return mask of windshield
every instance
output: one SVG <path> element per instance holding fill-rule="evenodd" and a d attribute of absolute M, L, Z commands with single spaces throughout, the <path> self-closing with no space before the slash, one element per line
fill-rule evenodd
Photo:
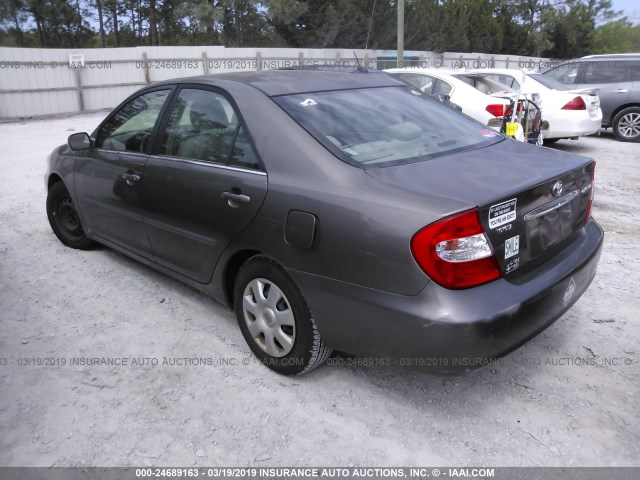
<path fill-rule="evenodd" d="M 361 168 L 379 167 L 419 161 L 459 151 L 477 148 L 494 143 L 503 137 L 479 123 L 409 88 L 395 87 L 387 87 L 299 94 L 274 97 L 275 101 L 304 128 L 337 157 L 348 163 Z"/>

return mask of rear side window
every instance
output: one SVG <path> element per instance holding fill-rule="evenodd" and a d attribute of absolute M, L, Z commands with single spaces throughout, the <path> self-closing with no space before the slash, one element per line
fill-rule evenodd
<path fill-rule="evenodd" d="M 433 94 L 448 95 L 450 94 L 452 90 L 452 86 L 445 82 L 439 79 L 437 79 L 434 87 Z"/>
<path fill-rule="evenodd" d="M 594 62 L 586 63 L 584 76 L 581 80 L 581 83 L 592 84 L 599 84 L 623 82 L 631 81 L 630 80 L 629 62 L 617 60 L 610 60 L 612 61 Z"/>
<path fill-rule="evenodd" d="M 391 75 L 399 77 L 402 81 L 410 85 L 424 93 L 429 94 L 433 92 L 436 81 L 436 79 L 428 75 L 417 74 L 413 73 L 392 73 Z"/>
<path fill-rule="evenodd" d="M 259 165 L 245 128 L 240 123 L 233 107 L 223 94 L 207 90 L 185 88 L 181 90 L 171 110 L 166 128 L 163 134 L 159 154 L 176 157 L 253 169 L 258 169 Z"/>
<path fill-rule="evenodd" d="M 274 97 L 275 101 L 295 120 L 331 152 L 345 162 L 361 168 L 380 167 L 426 160 L 433 157 L 484 146 L 494 143 L 503 137 L 473 120 L 407 87 L 385 87 L 299 94 Z"/>
<path fill-rule="evenodd" d="M 633 81 L 638 82 L 640 82 L 640 59 L 638 59 L 630 62 L 630 67 Z"/>
<path fill-rule="evenodd" d="M 508 75 L 500 74 L 485 74 L 485 76 L 490 78 L 507 86 L 513 89 L 519 88 L 519 82 L 513 77 Z"/>

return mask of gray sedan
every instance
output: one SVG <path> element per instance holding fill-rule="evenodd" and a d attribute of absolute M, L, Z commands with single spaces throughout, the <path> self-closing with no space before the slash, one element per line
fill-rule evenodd
<path fill-rule="evenodd" d="M 268 367 L 285 374 L 303 373 L 323 363 L 333 349 L 371 358 L 378 364 L 424 365 L 449 370 L 481 364 L 515 349 L 559 318 L 586 290 L 596 273 L 604 232 L 590 216 L 595 166 L 591 159 L 514 142 L 383 74 L 370 72 L 272 71 L 187 78 L 155 84 L 136 92 L 112 112 L 92 134 L 77 133 L 50 155 L 46 174 L 47 214 L 54 233 L 68 247 L 87 249 L 101 243 L 176 278 L 234 308 L 241 331 L 253 353 Z"/>

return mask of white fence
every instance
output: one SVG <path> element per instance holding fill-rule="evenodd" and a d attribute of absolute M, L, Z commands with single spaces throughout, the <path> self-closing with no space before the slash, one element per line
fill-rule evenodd
<path fill-rule="evenodd" d="M 219 46 L 189 47 L 148 47 L 71 50 L 67 49 L 31 49 L 0 47 L 0 120 L 52 114 L 91 111 L 113 107 L 140 87 L 155 82 L 172 78 L 236 71 L 250 71 L 303 66 L 356 66 L 357 62 L 368 68 L 391 68 L 396 66 L 396 52 L 389 50 L 291 49 L 226 48 Z M 521 68 L 540 69 L 547 65 L 547 59 L 527 57 L 446 52 L 405 51 L 405 64 L 429 68 Z"/>

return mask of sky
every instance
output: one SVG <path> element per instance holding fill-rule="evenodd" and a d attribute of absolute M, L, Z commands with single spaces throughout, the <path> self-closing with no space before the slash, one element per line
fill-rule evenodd
<path fill-rule="evenodd" d="M 622 10 L 627 17 L 630 22 L 634 24 L 640 23 L 640 2 L 637 0 L 612 0 L 612 5 L 614 10 Z"/>

